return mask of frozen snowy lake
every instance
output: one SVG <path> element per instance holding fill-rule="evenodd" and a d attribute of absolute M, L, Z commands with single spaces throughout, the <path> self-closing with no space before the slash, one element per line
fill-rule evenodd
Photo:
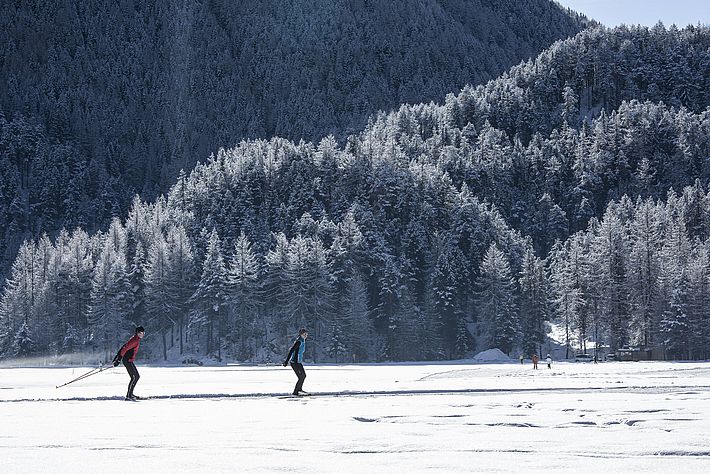
<path fill-rule="evenodd" d="M 122 401 L 128 377 L 122 366 L 60 389 L 54 387 L 75 377 L 90 368 L 0 368 L 0 470 L 4 473 L 67 472 L 107 473 L 246 472 L 524 472 L 528 471 L 627 472 L 710 472 L 710 363 L 619 362 L 598 364 L 557 363 L 534 372 L 530 364 L 475 364 L 462 362 L 414 364 L 306 365 L 308 376 L 304 388 L 315 395 L 303 398 L 286 398 L 296 380 L 292 370 L 278 366 L 177 367 L 139 367 L 142 376 L 135 393 L 153 398 L 134 403 Z"/>

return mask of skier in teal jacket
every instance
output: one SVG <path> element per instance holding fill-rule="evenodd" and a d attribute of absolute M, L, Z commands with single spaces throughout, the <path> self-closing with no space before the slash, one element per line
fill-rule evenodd
<path fill-rule="evenodd" d="M 298 380 L 293 391 L 293 395 L 299 396 L 308 395 L 308 393 L 303 390 L 303 384 L 306 377 L 306 373 L 302 363 L 305 350 L 308 333 L 304 327 L 299 330 L 299 336 L 294 342 L 283 364 L 284 368 L 289 363 L 299 379 Z"/>

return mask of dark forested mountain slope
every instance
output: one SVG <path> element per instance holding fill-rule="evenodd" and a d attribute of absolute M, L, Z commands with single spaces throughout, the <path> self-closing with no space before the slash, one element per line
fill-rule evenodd
<path fill-rule="evenodd" d="M 706 91 L 710 31 L 706 28 L 594 28 L 553 46 L 538 58 L 481 87 L 448 96 L 443 104 L 418 104 L 372 117 L 365 130 L 341 144 L 332 136 L 315 143 L 278 138 L 246 141 L 218 152 L 178 180 L 166 196 L 148 205 L 135 200 L 126 220 L 114 219 L 108 232 L 91 235 L 78 229 L 22 246 L 0 303 L 0 347 L 7 356 L 113 347 L 115 335 L 132 323 L 146 320 L 154 328 L 153 351 L 206 354 L 247 359 L 267 359 L 289 329 L 306 324 L 315 336 L 311 356 L 319 360 L 451 358 L 489 347 L 530 352 L 541 350 L 548 320 L 565 326 L 575 338 L 568 342 L 583 350 L 590 336 L 613 350 L 627 344 L 663 347 L 671 357 L 704 357 L 707 332 L 707 290 L 710 286 L 709 114 Z M 612 71 L 627 71 L 614 87 Z M 637 54 L 622 54 L 636 44 Z M 675 75 L 666 71 L 679 64 Z"/>
<path fill-rule="evenodd" d="M 0 348 L 6 356 L 70 352 L 78 347 L 108 351 L 120 331 L 132 323 L 147 322 L 153 329 L 152 355 L 193 353 L 257 360 L 268 359 L 290 329 L 306 324 L 315 334 L 310 356 L 319 360 L 419 359 L 461 357 L 474 349 L 541 351 L 549 320 L 568 328 L 569 344 L 582 349 L 591 337 L 613 350 L 627 344 L 664 348 L 670 357 L 706 357 L 708 290 L 710 286 L 710 194 L 706 191 L 710 178 L 710 120 L 706 94 L 709 30 L 656 28 L 593 29 L 554 46 L 539 58 L 486 85 L 449 96 L 443 105 L 421 104 L 374 116 L 365 130 L 341 145 L 332 136 L 315 143 L 282 139 L 244 141 L 232 149 L 222 149 L 177 181 L 166 197 L 147 205 L 136 199 L 126 220 L 114 219 L 108 232 L 89 235 L 81 229 L 23 244 L 0 303 Z M 625 86 L 610 90 L 604 70 L 642 69 L 642 84 L 624 79 Z M 618 48 L 635 44 L 653 54 L 620 55 Z M 664 71 L 672 65 L 690 64 L 671 77 Z"/>
<path fill-rule="evenodd" d="M 122 2 L 3 2 L 0 64 L 3 87 L 0 103 L 6 113 L 20 112 L 43 120 L 51 134 L 87 140 L 93 155 L 103 156 L 107 146 L 120 147 L 112 153 L 135 153 L 130 164 L 142 163 L 148 186 L 156 184 L 165 161 L 187 166 L 225 142 L 276 136 L 314 141 L 330 133 L 340 136 L 361 130 L 369 114 L 408 103 L 429 102 L 468 84 L 477 84 L 496 77 L 513 64 L 535 55 L 555 41 L 579 33 L 585 21 L 548 0 L 521 2 L 510 0 L 380 1 L 212 1 Z"/>
<path fill-rule="evenodd" d="M 316 141 L 331 133 L 340 138 L 363 129 L 369 115 L 406 104 L 442 100 L 447 92 L 494 78 L 507 68 L 540 52 L 556 40 L 576 34 L 587 21 L 547 0 L 346 1 L 316 0 L 264 1 L 79 1 L 55 2 L 37 1 L 0 3 L 0 93 L 1 161 L 0 218 L 5 236 L 0 236 L 0 255 L 13 256 L 22 239 L 80 224 L 90 229 L 105 227 L 112 216 L 125 215 L 135 192 L 150 200 L 168 188 L 180 168 L 189 169 L 220 146 L 237 143 L 243 138 L 269 138 L 273 136 Z"/>

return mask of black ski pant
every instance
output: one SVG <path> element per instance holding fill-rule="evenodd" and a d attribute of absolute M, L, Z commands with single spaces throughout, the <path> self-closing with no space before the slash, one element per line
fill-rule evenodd
<path fill-rule="evenodd" d="M 128 386 L 127 397 L 133 396 L 133 391 L 140 377 L 139 373 L 134 363 L 135 362 L 130 361 L 126 358 L 127 359 L 123 359 L 123 363 L 127 370 L 130 377 L 130 381 Z"/>
<path fill-rule="evenodd" d="M 298 378 L 298 380 L 295 386 L 293 394 L 296 395 L 301 391 L 306 377 L 306 373 L 304 368 L 302 364 L 297 362 L 291 362 L 291 366 Z"/>

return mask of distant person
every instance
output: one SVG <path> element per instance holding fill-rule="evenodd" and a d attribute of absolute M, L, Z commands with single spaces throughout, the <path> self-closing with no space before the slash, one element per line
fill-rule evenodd
<path fill-rule="evenodd" d="M 303 389 L 303 384 L 306 377 L 306 373 L 302 363 L 305 350 L 308 333 L 305 328 L 299 329 L 299 335 L 294 342 L 283 364 L 285 368 L 289 363 L 296 374 L 298 379 L 292 395 L 299 396 L 309 395 Z"/>
<path fill-rule="evenodd" d="M 130 377 L 127 394 L 125 398 L 126 401 L 135 401 L 142 398 L 134 395 L 133 391 L 140 377 L 139 373 L 134 363 L 141 341 L 145 334 L 145 330 L 141 325 L 135 328 L 134 335 L 124 344 L 113 359 L 113 366 L 117 367 L 122 361 Z"/>
<path fill-rule="evenodd" d="M 548 369 L 551 369 L 552 358 L 551 358 L 550 354 L 547 354 L 546 359 L 546 361 Z"/>
<path fill-rule="evenodd" d="M 523 354 L 520 354 L 519 358 L 521 366 L 524 362 L 524 358 Z"/>
<path fill-rule="evenodd" d="M 538 369 L 537 363 L 538 365 L 539 357 L 538 358 L 537 354 L 533 354 L 531 357 L 533 363 L 533 367 L 534 369 Z"/>

